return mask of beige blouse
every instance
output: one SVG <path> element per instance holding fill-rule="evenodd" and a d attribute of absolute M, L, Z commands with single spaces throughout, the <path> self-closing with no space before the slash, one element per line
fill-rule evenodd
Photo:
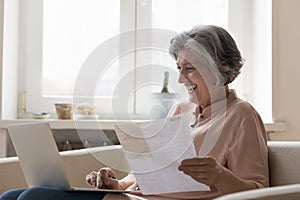
<path fill-rule="evenodd" d="M 259 188 L 269 186 L 267 147 L 266 142 L 266 135 L 263 123 L 259 115 L 253 107 L 248 103 L 236 97 L 235 90 L 231 90 L 226 100 L 221 100 L 214 103 L 203 110 L 198 122 L 195 124 L 195 118 L 194 113 L 196 106 L 190 103 L 181 103 L 175 106 L 170 113 L 172 115 L 185 112 L 191 125 L 195 125 L 190 129 L 193 135 L 195 148 L 199 156 L 207 155 L 215 157 L 218 162 L 230 170 L 236 175 L 243 179 L 252 181 Z M 141 199 L 145 200 L 158 199 L 164 200 L 171 199 L 211 199 L 221 195 L 213 186 L 209 192 L 192 192 L 168 194 L 157 196 L 149 196 L 121 194 L 110 194 L 106 195 L 105 199 Z"/>

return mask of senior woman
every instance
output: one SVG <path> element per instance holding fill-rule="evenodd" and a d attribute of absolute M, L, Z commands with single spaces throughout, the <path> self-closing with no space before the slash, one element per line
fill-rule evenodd
<path fill-rule="evenodd" d="M 87 183 L 97 188 L 125 189 L 135 191 L 131 194 L 106 194 L 65 192 L 60 190 L 47 188 L 35 188 L 27 190 L 20 190 L 10 191 L 1 196 L 1 200 L 12 199 L 22 200 L 27 199 L 38 199 L 44 196 L 55 199 L 100 199 L 103 194 L 105 199 L 211 199 L 228 193 L 259 188 L 268 186 L 268 170 L 266 136 L 263 123 L 259 115 L 251 105 L 237 97 L 234 90 L 230 90 L 228 86 L 239 74 L 243 64 L 243 60 L 234 40 L 227 31 L 220 27 L 210 25 L 208 26 L 197 26 L 190 31 L 179 34 L 171 40 L 169 51 L 176 62 L 179 73 L 179 82 L 188 88 L 189 102 L 182 102 L 173 107 L 168 115 L 171 116 L 184 113 L 188 118 L 190 125 L 197 157 L 183 160 L 178 167 L 178 173 L 183 173 L 199 182 L 210 186 L 210 191 L 198 191 L 167 194 L 156 196 L 145 196 L 136 191 L 138 184 L 133 173 L 128 174 L 125 178 L 118 180 L 111 168 L 103 168 L 96 172 L 92 172 L 86 176 Z"/>
<path fill-rule="evenodd" d="M 183 160 L 177 169 L 197 181 L 210 186 L 211 191 L 201 191 L 167 194 L 155 196 L 109 194 L 103 199 L 209 199 L 229 193 L 265 187 L 269 186 L 268 177 L 268 165 L 266 135 L 263 123 L 258 113 L 249 103 L 238 98 L 234 90 L 230 90 L 228 86 L 239 74 L 243 64 L 243 60 L 235 42 L 228 32 L 220 27 L 210 25 L 194 27 L 191 31 L 181 33 L 171 40 L 169 52 L 176 61 L 179 72 L 179 82 L 188 88 L 189 102 L 184 102 L 177 105 L 170 111 L 169 116 L 185 113 L 190 123 L 196 151 L 199 156 Z M 137 183 L 133 173 L 121 180 L 116 179 L 112 170 L 107 167 L 91 173 L 87 177 L 87 182 L 94 187 L 105 188 L 125 189 L 129 187 L 136 188 Z"/>

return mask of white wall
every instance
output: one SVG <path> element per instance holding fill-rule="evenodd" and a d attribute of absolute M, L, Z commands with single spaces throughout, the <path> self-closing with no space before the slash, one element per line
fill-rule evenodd
<path fill-rule="evenodd" d="M 287 124 L 287 131 L 284 133 L 275 133 L 270 135 L 272 140 L 300 140 L 300 92 L 300 85 L 299 81 L 300 77 L 300 64 L 297 59 L 300 57 L 300 25 L 299 21 L 300 17 L 300 0 L 273 0 L 273 115 L 276 120 L 284 120 Z"/>
<path fill-rule="evenodd" d="M 265 121 L 263 122 L 268 122 L 272 121 L 272 104 L 269 103 L 272 102 L 272 91 L 270 90 L 272 82 L 272 62 L 271 64 L 272 56 L 271 52 L 272 32 L 272 28 L 270 23 L 272 15 L 271 6 L 271 1 L 267 0 L 252 0 L 252 8 L 253 16 L 251 24 L 252 24 L 252 30 L 251 34 L 252 38 L 251 45 L 251 52 L 252 58 L 250 67 L 248 64 L 249 70 L 251 74 L 251 80 L 244 85 L 248 85 L 248 93 L 252 95 L 249 96 L 249 100 L 254 106 L 261 115 Z M 246 62 L 247 64 L 247 57 Z"/>
<path fill-rule="evenodd" d="M 245 64 L 242 68 L 241 73 L 233 83 L 228 86 L 235 89 L 239 97 L 251 103 L 260 114 L 266 124 L 272 122 L 272 104 L 269 104 L 272 100 L 271 82 L 272 76 L 271 49 L 272 28 L 271 25 L 272 15 L 271 4 L 272 0 L 229 0 L 229 6 L 230 10 L 229 17 L 229 31 L 234 36 L 239 49 L 242 55 L 245 60 Z M 242 17 L 236 17 L 238 16 L 244 16 Z"/>
<path fill-rule="evenodd" d="M 2 74 L 3 69 L 2 71 L 3 59 L 3 20 L 4 16 L 3 12 L 4 8 L 4 1 L 0 1 L 0 119 L 2 119 L 2 107 L 3 103 L 2 98 L 3 94 L 2 96 L 2 75 L 3 73 Z"/>
<path fill-rule="evenodd" d="M 9 119 L 15 119 L 17 116 L 17 107 L 18 97 L 17 93 L 18 89 L 17 86 L 18 60 L 19 54 L 18 56 L 19 47 L 18 43 L 19 33 L 19 0 L 5 0 L 4 3 L 4 7 L 5 13 L 4 11 L 3 38 L 3 59 L 2 66 L 3 64 L 2 71 L 3 75 L 2 80 L 2 118 Z"/>
<path fill-rule="evenodd" d="M 300 45 L 300 25 L 298 21 L 300 18 L 300 0 L 273 0 L 273 82 L 273 116 L 276 121 L 285 121 L 287 124 L 287 131 L 283 133 L 278 133 L 270 134 L 270 138 L 273 140 L 300 140 L 300 107 L 298 106 L 300 102 L 300 86 L 299 82 L 300 68 L 297 58 L 300 57 L 300 53 L 299 49 Z M 17 51 L 6 52 L 2 52 L 3 14 L 4 0 L 1 0 L 0 5 L 0 65 L 3 64 L 3 70 L 0 66 L 0 104 L 5 106 L 0 108 L 4 110 L 16 103 L 14 98 L 14 102 L 8 101 L 8 95 L 17 97 L 12 91 L 7 89 L 7 86 L 14 88 L 16 87 L 13 83 L 16 78 L 16 71 L 14 71 L 7 76 L 2 77 L 2 69 L 5 73 L 5 68 L 9 67 L 15 70 L 16 62 Z M 9 35 L 9 37 L 16 37 L 18 30 L 16 27 L 5 23 L 4 26 L 9 26 L 8 30 L 13 35 Z M 16 6 L 17 0 L 8 0 L 4 2 Z M 16 108 L 15 106 L 10 113 L 9 116 L 13 116 Z M 16 47 L 16 43 L 13 44 L 9 44 L 13 47 Z M 17 23 L 18 18 L 14 18 L 15 22 Z M 5 58 L 2 60 L 2 53 Z M 9 60 L 6 56 L 10 56 Z M 9 45 L 8 43 L 3 45 Z M 7 32 L 5 33 L 8 37 Z"/>

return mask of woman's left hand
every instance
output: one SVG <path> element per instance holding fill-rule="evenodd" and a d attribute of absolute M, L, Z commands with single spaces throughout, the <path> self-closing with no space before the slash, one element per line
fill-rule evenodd
<path fill-rule="evenodd" d="M 211 157 L 207 156 L 209 157 L 197 158 L 192 158 L 183 160 L 178 168 L 181 171 L 187 175 L 191 176 L 193 179 L 201 183 L 205 184 L 209 186 L 212 186 L 216 184 L 220 177 L 220 176 L 224 170 L 223 166 L 222 166 L 218 163 L 214 157 Z"/>

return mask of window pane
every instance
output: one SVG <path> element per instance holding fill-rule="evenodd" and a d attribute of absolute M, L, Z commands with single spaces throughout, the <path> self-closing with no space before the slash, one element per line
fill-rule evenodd
<path fill-rule="evenodd" d="M 158 45 L 156 38 L 161 32 L 161 37 L 163 37 L 167 44 L 176 32 L 186 31 L 197 25 L 206 24 L 215 24 L 227 28 L 228 20 L 228 0 L 175 0 L 152 0 L 150 1 L 138 1 L 137 8 L 137 23 L 139 28 L 147 27 L 151 27 L 155 29 L 163 29 L 161 30 L 153 30 L 152 40 L 153 44 Z M 169 71 L 169 79 L 168 90 L 173 93 L 182 94 L 182 98 L 186 98 L 186 89 L 178 83 L 178 71 L 175 61 L 170 56 L 168 52 L 168 46 L 163 47 L 167 49 L 153 48 L 140 50 L 137 55 L 137 67 L 141 66 L 141 70 L 137 70 L 137 83 L 143 83 L 140 85 L 136 85 L 137 91 L 135 91 L 137 96 L 136 107 L 137 113 L 143 113 L 148 112 L 151 117 L 152 115 L 152 107 L 149 107 L 149 111 L 145 111 L 147 103 L 145 103 L 149 94 L 161 92 L 164 78 L 164 72 Z M 143 71 L 143 66 L 152 66 L 150 73 Z M 147 38 L 141 33 L 137 32 L 139 38 Z M 141 75 L 144 75 L 144 80 L 139 82 Z M 145 84 L 145 79 L 152 79 L 147 82 L 149 84 Z M 149 102 L 149 106 L 153 103 L 156 104 L 155 102 Z M 150 13 L 146 8 L 152 9 Z M 181 95 L 177 95 L 177 97 L 181 97 Z M 166 109 L 165 115 L 168 111 Z"/>
<path fill-rule="evenodd" d="M 120 15 L 120 4 L 119 0 L 109 0 L 111 1 L 97 0 L 44 0 L 43 37 L 43 59 L 42 96 L 72 96 L 77 75 L 83 63 L 89 55 L 96 48 L 102 43 L 113 36 L 119 33 Z M 106 75 L 102 81 L 102 84 L 107 84 L 111 87 L 102 87 L 102 90 L 97 94 L 101 96 L 112 96 L 112 90 L 111 89 L 118 79 L 118 67 L 113 67 L 114 71 Z"/>
<path fill-rule="evenodd" d="M 152 27 L 157 28 L 165 29 L 173 31 L 178 32 L 186 31 L 197 25 L 206 24 L 212 24 L 220 26 L 227 28 L 228 24 L 228 0 L 188 0 L 188 4 L 186 0 L 166 0 L 162 1 L 158 0 L 152 0 Z M 161 52 L 157 51 L 152 53 L 152 63 L 165 63 L 166 59 L 171 60 L 169 57 L 168 52 Z M 170 81 L 169 86 L 177 92 L 183 93 L 187 91 L 183 88 L 179 88 L 177 81 L 177 77 L 170 77 Z M 169 67 L 177 72 L 177 67 L 172 59 L 170 66 Z M 161 90 L 161 86 L 158 86 L 153 90 L 157 92 Z M 158 77 L 161 79 L 163 77 Z"/>
<path fill-rule="evenodd" d="M 212 24 L 221 26 L 226 28 L 228 23 L 228 0 L 188 0 L 190 1 L 182 0 L 152 0 L 152 12 L 153 16 L 152 19 L 153 27 L 158 28 L 168 29 L 180 32 L 188 30 L 197 25 L 206 24 Z"/>

